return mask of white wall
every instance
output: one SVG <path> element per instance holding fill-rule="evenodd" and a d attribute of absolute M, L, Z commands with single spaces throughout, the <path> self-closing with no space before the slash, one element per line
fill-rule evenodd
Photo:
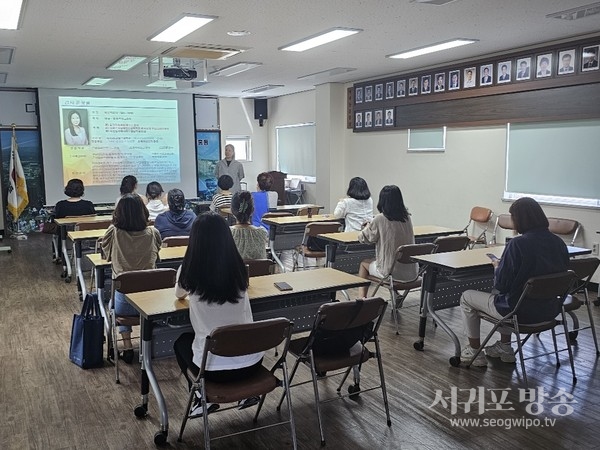
<path fill-rule="evenodd" d="M 328 194 L 332 199 L 344 196 L 349 180 L 356 175 L 366 179 L 376 204 L 380 189 L 386 184 L 396 184 L 401 188 L 406 203 L 412 214 L 414 224 L 430 224 L 463 228 L 467 223 L 471 208 L 478 205 L 490 208 L 497 214 L 507 213 L 511 203 L 501 201 L 504 186 L 506 133 L 505 126 L 461 128 L 449 128 L 447 134 L 446 151 L 442 153 L 408 153 L 407 130 L 364 133 L 355 133 L 345 128 L 345 121 L 340 121 L 337 126 L 342 127 L 341 138 L 337 145 L 344 149 L 343 156 L 334 155 L 331 149 L 319 149 L 330 153 L 319 158 L 339 159 L 339 165 L 330 164 L 329 180 L 339 180 L 339 174 L 343 173 L 343 181 L 331 185 Z M 331 111 L 345 111 L 346 103 L 345 97 L 330 96 L 327 90 L 317 90 L 270 100 L 270 112 L 269 147 L 272 158 L 275 153 L 274 126 L 315 120 L 320 115 L 314 108 L 320 102 L 316 95 L 325 95 L 340 103 L 329 107 Z M 551 206 L 541 205 L 548 216 L 577 219 L 582 225 L 583 229 L 575 245 L 591 248 L 594 242 L 600 242 L 600 211 L 593 209 Z M 319 195 L 309 190 L 309 201 L 315 201 Z M 498 240 L 503 241 L 507 233 L 503 231 Z M 597 283 L 600 279 L 599 272 L 594 279 Z M 321 124 L 317 121 L 317 133 Z M 571 176 L 567 170 L 564 176 Z"/>
<path fill-rule="evenodd" d="M 226 136 L 250 136 L 252 149 L 252 162 L 243 162 L 245 176 L 244 180 L 247 184 L 248 191 L 256 191 L 256 179 L 258 174 L 265 171 L 273 170 L 274 166 L 269 163 L 268 140 L 268 130 L 267 126 L 260 127 L 258 120 L 254 120 L 254 107 L 253 99 L 229 98 L 219 98 L 221 138 L 221 156 L 223 157 L 224 146 Z"/>

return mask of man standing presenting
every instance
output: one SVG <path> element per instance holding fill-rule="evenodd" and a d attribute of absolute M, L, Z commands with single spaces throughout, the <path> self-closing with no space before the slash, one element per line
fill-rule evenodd
<path fill-rule="evenodd" d="M 218 180 L 221 175 L 230 175 L 234 183 L 232 188 L 229 190 L 233 193 L 241 191 L 240 182 L 245 176 L 243 166 L 240 162 L 235 160 L 235 150 L 233 145 L 227 144 L 225 147 L 225 158 L 219 161 L 216 166 L 215 172 L 215 176 Z"/>

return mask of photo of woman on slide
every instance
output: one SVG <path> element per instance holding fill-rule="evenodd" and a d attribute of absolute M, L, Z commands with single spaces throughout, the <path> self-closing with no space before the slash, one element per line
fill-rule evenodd
<path fill-rule="evenodd" d="M 68 145 L 89 145 L 89 143 L 85 128 L 82 125 L 82 114 L 78 111 L 73 110 L 69 112 L 67 122 L 69 127 L 64 131 L 65 143 Z"/>

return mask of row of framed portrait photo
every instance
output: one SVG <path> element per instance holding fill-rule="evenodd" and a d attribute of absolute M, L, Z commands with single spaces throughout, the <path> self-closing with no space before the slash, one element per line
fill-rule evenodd
<path fill-rule="evenodd" d="M 372 111 L 363 111 L 355 113 L 354 122 L 354 129 L 387 127 L 394 126 L 394 108 L 390 108 L 385 110 L 381 109 Z"/>
<path fill-rule="evenodd" d="M 380 83 L 355 88 L 355 103 L 358 104 L 384 100 L 384 91 L 386 100 L 408 96 L 422 95 L 469 88 L 490 86 L 494 84 L 502 84 L 514 81 L 521 81 L 573 74 L 576 72 L 576 48 L 557 51 L 555 62 L 554 53 L 550 52 L 504 61 L 465 68 L 461 70 L 454 70 L 416 77 L 409 77 L 407 85 L 405 79 Z M 585 72 L 599 70 L 599 63 L 600 45 L 583 46 L 579 60 L 580 72 Z"/>

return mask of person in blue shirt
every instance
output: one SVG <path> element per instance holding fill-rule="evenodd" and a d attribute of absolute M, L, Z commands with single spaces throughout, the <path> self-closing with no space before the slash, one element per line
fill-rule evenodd
<path fill-rule="evenodd" d="M 468 362 L 480 346 L 480 312 L 499 319 L 503 317 L 513 310 L 517 303 L 528 279 L 532 277 L 561 272 L 568 270 L 568 250 L 563 240 L 548 230 L 549 223 L 540 205 L 532 198 L 525 197 L 519 199 L 512 204 L 509 210 L 515 229 L 520 235 L 510 240 L 505 249 L 501 259 L 491 261 L 495 270 L 493 293 L 489 293 L 472 290 L 465 291 L 461 298 L 461 307 L 469 344 L 462 349 L 461 362 Z M 486 356 L 500 358 L 503 362 L 514 363 L 516 359 L 510 343 L 511 335 L 509 330 L 499 329 L 501 339 L 491 346 L 485 348 L 485 355 L 481 352 L 471 365 L 478 366 L 487 366 Z M 550 320 L 561 312 L 548 307 L 548 302 L 537 300 L 528 300 L 519 307 L 518 316 L 520 323 L 534 323 Z"/>

